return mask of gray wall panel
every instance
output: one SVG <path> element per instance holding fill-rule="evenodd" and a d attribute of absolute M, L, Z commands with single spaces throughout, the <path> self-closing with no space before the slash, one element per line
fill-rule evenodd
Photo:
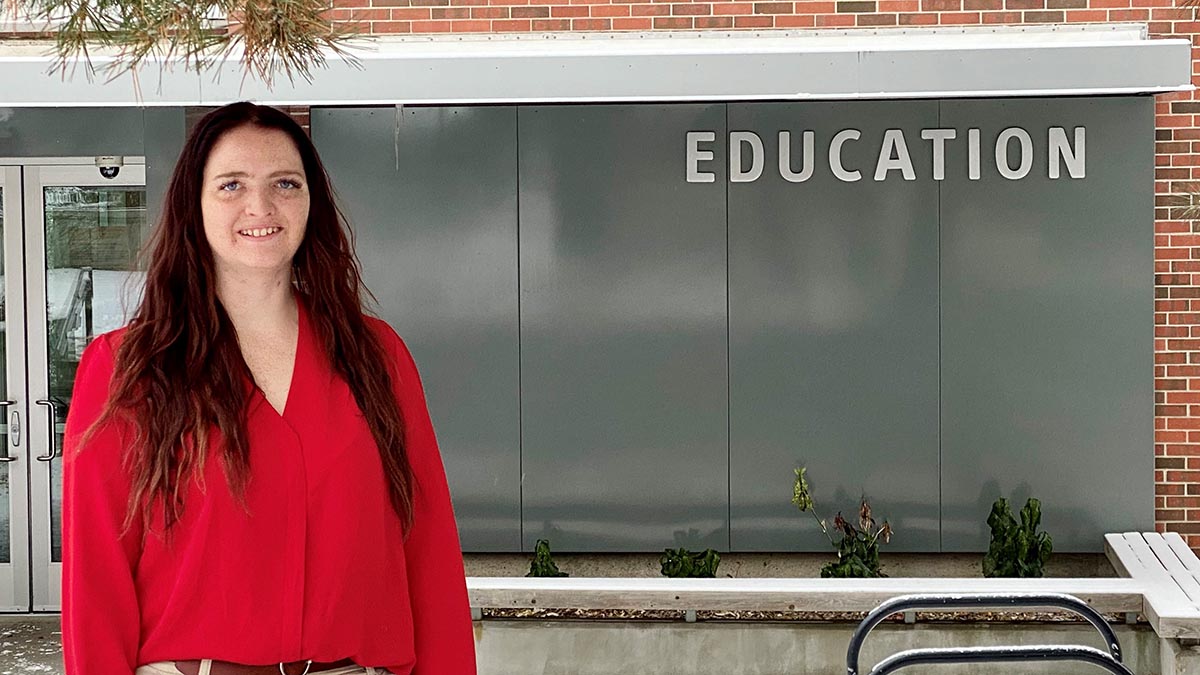
<path fill-rule="evenodd" d="M 141 108 L 126 108 L 0 108 L 0 157 L 104 155 L 108 154 L 143 155 L 143 114 Z"/>
<path fill-rule="evenodd" d="M 512 107 L 404 108 L 398 119 L 394 108 L 311 110 L 312 135 L 331 174 L 340 202 L 357 234 L 357 251 L 363 264 L 365 281 L 379 300 L 381 316 L 390 322 L 410 346 L 421 372 L 450 483 L 465 551 L 510 551 L 519 547 L 520 487 L 517 295 L 516 112 Z"/>
<path fill-rule="evenodd" d="M 145 142 L 147 223 L 156 224 L 161 213 L 163 198 L 172 173 L 185 139 L 185 117 L 183 108 L 143 108 Z M 145 232 L 147 237 L 152 228 L 146 228 Z"/>
<path fill-rule="evenodd" d="M 924 551 L 938 548 L 938 426 L 937 185 L 930 175 L 931 156 L 919 130 L 937 126 L 936 101 L 860 103 L 744 104 L 729 106 L 729 129 L 755 131 L 765 145 L 765 170 L 759 180 L 729 184 L 730 416 L 732 550 L 829 550 L 829 544 L 809 515 L 798 512 L 790 503 L 794 467 L 807 465 L 820 516 L 832 519 L 834 513 L 857 514 L 859 496 L 868 496 L 878 517 L 889 519 L 897 533 L 886 551 Z M 886 129 L 903 129 L 917 179 L 907 182 L 897 170 L 878 183 L 873 173 Z M 802 131 L 815 130 L 813 176 L 805 182 L 789 183 L 778 175 L 778 131 L 791 131 L 793 170 L 801 169 Z M 829 146 L 834 134 L 844 129 L 859 129 L 862 137 L 843 146 L 844 167 L 862 171 L 861 181 L 843 183 L 829 169 Z"/>
<path fill-rule="evenodd" d="M 528 551 L 539 537 L 548 537 L 557 551 L 660 550 L 668 546 L 728 547 L 725 247 L 725 193 L 722 182 L 688 185 L 684 179 L 683 134 L 695 128 L 725 133 L 723 105 L 675 104 L 669 105 L 522 107 L 519 114 L 521 217 L 522 424 L 524 489 L 524 547 Z"/>
<path fill-rule="evenodd" d="M 949 101 L 941 103 L 942 126 L 981 129 L 981 181 L 968 181 L 965 133 L 947 147 L 947 180 L 942 192 L 942 403 L 944 546 L 951 551 L 984 550 L 987 544 L 986 518 L 991 501 L 1002 495 L 1016 501 L 1015 511 L 1029 494 L 1043 500 L 1044 523 L 1060 551 L 1100 551 L 1104 532 L 1153 529 L 1153 275 L 1153 98 Z M 1047 126 L 1086 126 L 1086 178 L 1047 178 Z M 1021 126 L 1033 136 L 1034 162 L 1029 177 L 1010 181 L 998 175 L 993 154 L 997 133 L 1009 126 Z"/>

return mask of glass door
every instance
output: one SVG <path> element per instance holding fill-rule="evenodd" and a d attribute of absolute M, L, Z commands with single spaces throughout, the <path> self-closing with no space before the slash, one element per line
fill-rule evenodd
<path fill-rule="evenodd" d="M 61 567 L 62 435 L 77 368 L 83 350 L 95 336 L 122 326 L 140 298 L 142 275 L 137 272 L 137 254 L 147 232 L 144 164 L 127 163 L 114 178 L 104 178 L 94 165 L 81 166 L 47 165 L 23 167 L 26 290 L 30 310 L 27 322 L 28 386 L 27 423 L 32 585 L 32 608 L 35 612 L 60 610 Z"/>
<path fill-rule="evenodd" d="M 25 611 L 30 610 L 28 486 L 29 447 L 23 433 L 24 422 L 28 417 L 25 377 L 25 342 L 23 218 L 20 166 L 0 166 L 0 310 L 0 401 L 0 612 Z"/>

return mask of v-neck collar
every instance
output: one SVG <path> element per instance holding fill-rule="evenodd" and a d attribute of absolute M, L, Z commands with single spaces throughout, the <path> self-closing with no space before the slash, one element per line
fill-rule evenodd
<path fill-rule="evenodd" d="M 289 411 L 295 409 L 299 385 L 303 384 L 300 369 L 308 361 L 301 356 L 307 345 L 308 319 L 304 301 L 300 293 L 293 291 L 293 297 L 296 303 L 298 315 L 298 325 L 293 364 L 287 394 L 282 411 L 277 410 L 266 397 L 260 386 L 252 382 L 253 389 L 259 400 L 260 404 L 266 407 L 270 414 L 280 419 L 286 420 L 290 418 Z"/>

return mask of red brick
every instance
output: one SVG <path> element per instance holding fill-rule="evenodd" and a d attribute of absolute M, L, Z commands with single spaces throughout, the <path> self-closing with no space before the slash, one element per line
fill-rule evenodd
<path fill-rule="evenodd" d="M 386 22 L 372 22 L 370 26 L 370 30 L 372 34 L 386 34 L 411 33 L 413 29 L 411 22 L 405 21 L 390 21 Z"/>
<path fill-rule="evenodd" d="M 1172 496 L 1163 498 L 1164 505 L 1168 508 L 1200 508 L 1200 497 L 1176 497 Z"/>
<path fill-rule="evenodd" d="M 921 0 L 921 11 L 961 11 L 963 8 L 963 0 Z"/>
<path fill-rule="evenodd" d="M 1050 11 L 1028 11 L 1024 12 L 1024 20 L 1029 23 L 1061 23 L 1065 21 L 1064 14 L 1062 11 L 1048 10 Z"/>
<path fill-rule="evenodd" d="M 471 12 L 472 18 L 483 19 L 506 19 L 510 17 L 509 13 L 511 8 L 503 6 L 490 6 L 488 7 L 475 7 L 471 8 Z"/>
<path fill-rule="evenodd" d="M 810 14 L 806 15 L 783 15 L 775 17 L 775 27 L 780 28 L 810 28 L 815 26 L 815 17 Z M 732 17 L 708 17 L 697 19 L 697 28 L 706 27 L 701 25 L 701 22 L 708 20 L 729 22 L 722 26 L 711 26 L 714 27 L 727 27 L 732 24 Z"/>
<path fill-rule="evenodd" d="M 915 12 L 919 12 L 919 0 L 878 0 L 878 11 L 884 13 Z M 797 3 L 798 6 L 802 3 Z"/>
<path fill-rule="evenodd" d="M 947 13 L 942 13 L 939 18 L 941 25 L 972 25 L 980 23 L 980 14 L 976 12 L 951 12 Z"/>
<path fill-rule="evenodd" d="M 1169 521 L 1183 520 L 1185 516 L 1185 511 L 1179 510 L 1155 509 L 1155 520 L 1160 522 Z"/>
<path fill-rule="evenodd" d="M 1187 406 L 1181 405 L 1155 405 L 1155 414 L 1161 416 L 1183 416 L 1187 414 Z M 1180 466 L 1172 468 L 1183 468 L 1182 464 Z"/>
<path fill-rule="evenodd" d="M 1065 16 L 1066 22 L 1100 22 L 1107 21 L 1107 12 L 1104 10 L 1067 10 Z"/>
<path fill-rule="evenodd" d="M 470 16 L 470 8 L 464 7 L 436 7 L 431 10 L 431 18 L 435 20 L 450 19 L 468 19 Z"/>
<path fill-rule="evenodd" d="M 1187 432 L 1179 431 L 1155 431 L 1155 442 L 1169 443 L 1184 442 L 1186 439 Z"/>
<path fill-rule="evenodd" d="M 497 32 L 527 32 L 532 30 L 531 20 L 496 20 L 492 22 L 493 30 Z"/>
<path fill-rule="evenodd" d="M 452 22 L 452 32 L 490 32 L 491 28 L 491 21 L 487 20 L 461 20 Z"/>
<path fill-rule="evenodd" d="M 937 25 L 937 14 L 927 14 L 902 14 L 898 16 L 898 21 L 900 25 Z"/>
<path fill-rule="evenodd" d="M 1156 118 L 1156 127 L 1173 127 L 1177 128 L 1184 127 L 1191 127 L 1193 123 L 1191 115 L 1158 115 Z"/>
<path fill-rule="evenodd" d="M 796 14 L 832 14 L 836 12 L 836 3 L 832 1 L 816 0 L 802 0 L 794 3 L 795 11 Z"/>
<path fill-rule="evenodd" d="M 754 16 L 742 17 L 734 17 L 734 28 L 770 28 L 774 26 L 773 17 L 769 16 Z"/>
<path fill-rule="evenodd" d="M 1160 483 L 1155 485 L 1155 494 L 1158 495 L 1181 496 L 1185 494 L 1184 486 L 1177 484 L 1164 484 Z"/>
<path fill-rule="evenodd" d="M 1119 21 L 1147 21 L 1149 18 L 1149 11 L 1146 9 L 1118 9 L 1109 11 L 1109 20 L 1114 22 Z"/>
<path fill-rule="evenodd" d="M 611 4 L 609 5 L 592 5 L 590 9 L 592 17 L 610 17 L 629 16 L 630 12 L 630 6 L 623 4 Z"/>
<path fill-rule="evenodd" d="M 753 3 L 713 3 L 712 7 L 714 15 L 747 15 L 753 12 Z"/>
<path fill-rule="evenodd" d="M 1009 11 L 1005 12 L 985 12 L 982 16 L 982 22 L 985 24 L 1009 24 L 1020 23 L 1022 20 L 1021 13 L 1017 11 Z"/>
<path fill-rule="evenodd" d="M 815 22 L 817 27 L 846 27 L 855 25 L 855 20 L 853 15 L 845 14 L 830 14 L 828 15 L 818 15 Z"/>
<path fill-rule="evenodd" d="M 451 32 L 451 21 L 413 21 L 411 24 L 414 33 Z"/>
<path fill-rule="evenodd" d="M 790 14 L 793 10 L 793 6 L 791 2 L 755 2 L 753 5 L 753 14 Z"/>
<path fill-rule="evenodd" d="M 1200 404 L 1200 392 L 1174 391 L 1166 391 L 1165 394 L 1167 403 L 1194 404 Z M 1166 442 L 1172 440 L 1168 438 L 1162 439 L 1155 438 Z M 1172 432 L 1162 432 L 1165 433 L 1174 433 Z"/>
<path fill-rule="evenodd" d="M 631 16 L 670 16 L 670 9 L 669 5 L 657 4 L 635 4 L 631 6 Z"/>
<path fill-rule="evenodd" d="M 1004 10 L 1004 0 L 963 0 L 963 9 L 970 10 Z M 1087 1 L 1085 0 L 1071 0 L 1074 1 Z"/>
<path fill-rule="evenodd" d="M 655 17 L 653 25 L 654 29 L 691 29 L 694 27 L 692 19 L 687 17 Z"/>
<path fill-rule="evenodd" d="M 653 26 L 650 18 L 613 18 L 613 30 L 648 30 Z"/>
<path fill-rule="evenodd" d="M 857 26 L 882 26 L 897 25 L 897 14 L 857 14 Z"/>

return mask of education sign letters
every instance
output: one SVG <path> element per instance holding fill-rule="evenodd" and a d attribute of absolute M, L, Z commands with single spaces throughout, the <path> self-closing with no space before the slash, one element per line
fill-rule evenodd
<path fill-rule="evenodd" d="M 932 179 L 940 181 L 946 179 L 946 148 L 953 143 L 964 143 L 966 151 L 966 166 L 951 166 L 951 170 L 964 170 L 969 180 L 980 180 L 983 172 L 992 169 L 1005 179 L 1018 180 L 1027 177 L 1036 167 L 1051 179 L 1086 177 L 1086 129 L 1082 125 L 1071 128 L 1052 126 L 1037 138 L 1023 127 L 1007 127 L 985 146 L 979 128 L 967 128 L 964 135 L 954 128 L 921 129 L 919 139 L 907 138 L 902 129 L 887 129 L 880 138 L 868 139 L 857 129 L 843 129 L 820 139 L 814 130 L 803 130 L 797 143 L 789 130 L 779 131 L 773 153 L 779 176 L 790 183 L 804 183 L 818 170 L 827 170 L 841 182 L 856 182 L 868 178 L 878 181 L 900 178 L 909 181 L 918 179 L 913 160 L 914 152 L 925 152 L 924 144 L 932 150 Z M 751 131 L 731 131 L 728 136 L 729 181 L 733 183 L 753 182 L 761 178 L 770 158 L 767 145 L 758 133 Z M 714 131 L 687 131 L 686 136 L 686 174 L 688 183 L 715 183 L 713 145 L 717 138 Z M 852 162 L 846 155 L 854 145 L 867 142 L 877 144 L 876 160 L 865 164 Z M 818 168 L 818 149 L 821 159 Z"/>

